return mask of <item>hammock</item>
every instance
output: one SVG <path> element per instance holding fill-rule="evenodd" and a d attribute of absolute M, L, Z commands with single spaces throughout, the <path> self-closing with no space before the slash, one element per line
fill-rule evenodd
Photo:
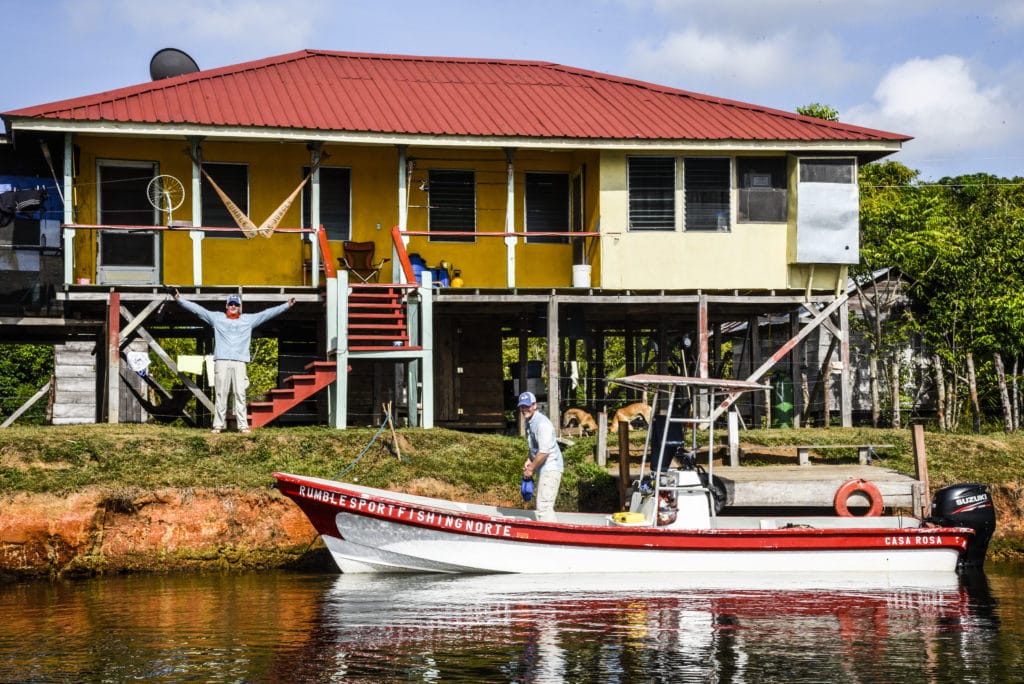
<path fill-rule="evenodd" d="M 210 175 L 203 169 L 202 164 L 192 157 L 193 162 L 197 164 L 203 174 L 217 193 L 235 222 L 246 237 L 250 239 L 258 235 L 269 239 L 295 199 L 323 161 L 328 155 L 323 153 L 306 176 L 294 190 L 282 203 L 260 226 L 256 226 L 252 220 L 238 207 L 216 183 Z"/>

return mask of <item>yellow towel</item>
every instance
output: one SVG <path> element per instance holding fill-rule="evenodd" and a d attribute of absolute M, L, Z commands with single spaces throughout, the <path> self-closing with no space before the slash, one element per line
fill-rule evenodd
<path fill-rule="evenodd" d="M 176 362 L 180 372 L 195 374 L 202 374 L 204 370 L 204 364 L 205 360 L 204 356 L 198 355 L 179 355 Z"/>

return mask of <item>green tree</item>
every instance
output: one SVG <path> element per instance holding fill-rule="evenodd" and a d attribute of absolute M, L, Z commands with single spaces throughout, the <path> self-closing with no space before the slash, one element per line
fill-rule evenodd
<path fill-rule="evenodd" d="M 5 344 L 0 346 L 0 416 L 7 417 L 19 408 L 41 388 L 52 377 L 54 366 L 54 356 L 53 347 L 48 345 L 26 344 L 21 345 Z M 45 423 L 47 403 L 41 400 L 35 404 L 31 410 L 18 419 L 22 422 L 35 423 Z"/>
<path fill-rule="evenodd" d="M 1017 426 L 1017 392 L 1011 400 L 1005 380 L 1004 357 L 1014 358 L 1014 389 L 1024 333 L 1024 217 L 1020 180 L 1007 181 L 984 173 L 943 179 L 936 185 L 917 185 L 917 174 L 897 163 L 866 165 L 861 174 L 862 261 L 858 273 L 861 277 L 887 266 L 897 267 L 908 280 L 917 303 L 912 316 L 905 317 L 906 329 L 920 332 L 932 354 L 941 427 L 955 430 L 964 407 L 970 407 L 976 432 L 987 415 L 1001 412 L 1005 430 Z M 899 330 L 884 330 L 875 317 L 872 353 L 889 358 L 886 366 L 890 381 L 898 381 L 894 341 L 899 341 Z"/>
<path fill-rule="evenodd" d="M 868 342 L 869 384 L 872 403 L 872 423 L 876 427 L 880 426 L 882 409 L 887 405 L 890 410 L 890 424 L 897 428 L 900 423 L 901 393 L 905 372 L 901 362 L 903 349 L 920 324 L 906 301 L 906 293 L 920 289 L 920 282 L 942 261 L 947 250 L 955 249 L 957 236 L 951 234 L 945 217 L 944 206 L 938 194 L 915 184 L 919 173 L 895 161 L 861 166 L 859 180 L 860 188 L 861 262 L 850 271 L 862 303 L 859 319 L 853 318 L 850 324 L 864 330 Z"/>
<path fill-rule="evenodd" d="M 839 122 L 839 112 L 833 107 L 815 102 L 804 106 L 797 107 L 796 112 L 801 115 L 813 117 L 825 120 Z"/>

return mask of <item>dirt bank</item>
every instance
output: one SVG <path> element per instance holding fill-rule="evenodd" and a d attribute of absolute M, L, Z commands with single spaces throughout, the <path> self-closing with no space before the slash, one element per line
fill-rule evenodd
<path fill-rule="evenodd" d="M 311 526 L 296 505 L 273 489 L 246 490 L 219 488 L 120 492 L 114 495 L 88 491 L 63 497 L 50 494 L 18 494 L 0 500 L 0 579 L 8 581 L 31 579 L 79 577 L 132 572 L 192 572 L 301 567 L 328 570 L 336 569 Z M 993 487 L 999 525 L 988 558 L 1021 561 L 1023 546 L 1019 487 Z"/>
<path fill-rule="evenodd" d="M 121 492 L 114 496 L 87 491 L 62 497 L 49 494 L 17 494 L 0 500 L 0 576 L 8 580 L 63 577 L 128 572 L 158 572 L 269 568 L 323 561 L 323 554 L 311 550 L 311 543 L 321 546 L 310 523 L 292 502 L 273 490 L 243 491 L 221 487 L 217 489 L 168 489 L 152 491 Z"/>

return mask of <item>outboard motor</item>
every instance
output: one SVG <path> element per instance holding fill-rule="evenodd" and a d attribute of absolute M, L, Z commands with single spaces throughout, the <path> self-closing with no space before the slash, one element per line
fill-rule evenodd
<path fill-rule="evenodd" d="M 989 542 L 994 532 L 996 520 L 995 511 L 987 485 L 975 483 L 961 483 L 940 489 L 935 493 L 932 504 L 932 514 L 927 521 L 943 527 L 961 527 L 973 529 L 975 533 L 969 542 L 966 552 L 959 560 L 958 571 L 982 569 Z"/>

